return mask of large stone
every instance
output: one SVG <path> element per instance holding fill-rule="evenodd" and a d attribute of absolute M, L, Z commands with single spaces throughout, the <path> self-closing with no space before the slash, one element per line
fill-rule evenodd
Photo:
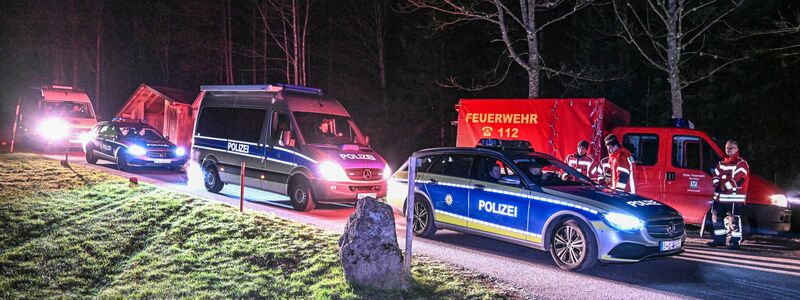
<path fill-rule="evenodd" d="M 356 208 L 349 218 L 343 234 L 339 240 L 341 261 L 347 282 L 379 289 L 391 289 L 404 288 L 407 283 L 403 268 L 403 254 L 398 246 L 393 213 L 391 207 L 385 203 L 377 201 L 372 198 L 363 198 L 357 202 Z"/>

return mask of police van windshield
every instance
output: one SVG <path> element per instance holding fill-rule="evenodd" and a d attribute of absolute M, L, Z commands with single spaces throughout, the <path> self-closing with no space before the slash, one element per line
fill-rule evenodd
<path fill-rule="evenodd" d="M 91 110 L 88 103 L 83 102 L 61 101 L 48 101 L 44 103 L 45 114 L 49 116 L 56 116 L 72 118 L 94 118 L 93 112 Z"/>
<path fill-rule="evenodd" d="M 529 156 L 529 157 L 514 159 L 514 162 L 533 183 L 540 186 L 588 186 L 593 185 L 592 181 L 584 175 L 560 161 L 550 158 Z"/>
<path fill-rule="evenodd" d="M 121 126 L 119 128 L 120 138 L 133 139 L 156 140 L 161 140 L 165 139 L 160 133 L 153 128 L 149 127 L 141 126 Z"/>
<path fill-rule="evenodd" d="M 359 129 L 351 118 L 343 116 L 305 112 L 295 112 L 294 115 L 302 135 L 308 144 L 338 145 L 349 144 L 356 144 L 366 146 L 366 142 Z"/>

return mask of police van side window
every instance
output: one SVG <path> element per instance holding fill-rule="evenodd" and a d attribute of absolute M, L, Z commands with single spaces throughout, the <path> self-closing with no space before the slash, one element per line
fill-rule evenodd
<path fill-rule="evenodd" d="M 474 159 L 474 157 L 470 155 L 458 155 L 446 154 L 440 156 L 430 167 L 428 171 L 430 173 L 463 178 L 468 178 L 470 173 Z"/>
<path fill-rule="evenodd" d="M 636 164 L 642 166 L 655 166 L 658 160 L 659 140 L 657 135 L 649 134 L 626 134 L 623 139 L 623 146 L 627 148 L 632 154 L 636 160 Z"/>
<path fill-rule="evenodd" d="M 280 141 L 282 132 L 286 130 L 290 130 L 290 124 L 288 115 L 286 113 L 275 111 L 272 116 L 272 121 L 270 132 L 270 138 L 274 144 Z"/>
<path fill-rule="evenodd" d="M 228 123 L 230 120 L 229 110 L 227 108 L 213 107 L 204 107 L 199 114 L 197 124 L 196 134 L 200 136 L 223 138 L 227 138 L 227 133 Z"/>
<path fill-rule="evenodd" d="M 266 110 L 256 109 L 246 109 L 237 108 L 233 109 L 227 109 L 230 117 L 226 135 L 228 139 L 253 143 L 258 143 L 262 132 L 266 115 Z"/>

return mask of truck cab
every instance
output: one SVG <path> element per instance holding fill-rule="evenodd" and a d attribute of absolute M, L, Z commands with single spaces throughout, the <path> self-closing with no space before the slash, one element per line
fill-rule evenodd
<path fill-rule="evenodd" d="M 634 173 L 636 185 L 636 193 L 642 196 L 660 201 L 678 210 L 688 224 L 701 224 L 709 210 L 714 191 L 711 172 L 718 162 L 725 154 L 705 132 L 687 128 L 647 127 L 615 127 L 611 132 L 621 139 L 623 146 L 630 150 L 636 160 L 636 169 Z M 761 177 L 751 174 L 749 179 L 750 185 L 744 211 L 745 220 L 752 232 L 756 232 L 771 234 L 788 231 L 791 224 L 791 212 L 785 197 L 778 188 Z"/>

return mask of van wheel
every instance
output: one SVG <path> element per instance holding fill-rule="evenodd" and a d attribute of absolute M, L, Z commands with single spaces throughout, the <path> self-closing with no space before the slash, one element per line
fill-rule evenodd
<path fill-rule="evenodd" d="M 579 272 L 587 270 L 593 267 L 598 261 L 598 249 L 596 239 L 590 228 L 582 222 L 572 219 L 567 219 L 557 225 L 551 236 L 550 249 L 551 255 L 558 266 L 565 270 Z"/>
<path fill-rule="evenodd" d="M 129 169 L 128 160 L 127 156 L 125 153 L 123 149 L 120 149 L 118 154 L 117 157 L 117 166 L 118 170 L 123 171 L 125 171 Z"/>
<path fill-rule="evenodd" d="M 93 146 L 89 145 L 87 145 L 85 154 L 86 162 L 90 164 L 96 164 L 98 160 L 95 156 L 93 152 Z"/>
<path fill-rule="evenodd" d="M 310 187 L 308 180 L 302 178 L 294 181 L 291 185 L 289 189 L 289 193 L 290 201 L 294 209 L 298 211 L 310 211 L 315 208 L 315 204 Z"/>
<path fill-rule="evenodd" d="M 433 237 L 437 230 L 434 218 L 434 213 L 427 201 L 419 197 L 415 197 L 414 203 L 413 230 L 414 235 L 421 237 L 428 238 Z"/>
<path fill-rule="evenodd" d="M 214 193 L 218 193 L 223 188 L 224 184 L 221 179 L 218 172 L 216 166 L 212 163 L 208 163 L 203 170 L 204 180 L 204 184 L 207 191 Z"/>

